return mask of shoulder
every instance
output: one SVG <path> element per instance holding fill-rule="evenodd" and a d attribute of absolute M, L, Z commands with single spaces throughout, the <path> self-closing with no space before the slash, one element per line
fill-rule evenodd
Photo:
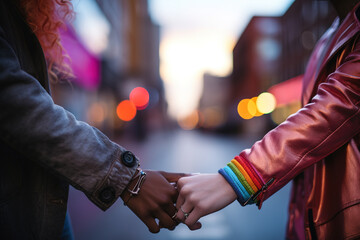
<path fill-rule="evenodd" d="M 14 61 L 16 59 L 18 64 L 22 70 L 28 73 L 37 79 L 45 89 L 48 89 L 48 84 L 47 67 L 43 51 L 37 38 L 30 28 L 14 3 L 8 3 L 9 1 L 0 0 L 0 28 L 1 48 L 6 48 L 7 56 L 1 55 L 3 61 L 9 61 L 9 54 L 11 53 L 11 57 Z"/>

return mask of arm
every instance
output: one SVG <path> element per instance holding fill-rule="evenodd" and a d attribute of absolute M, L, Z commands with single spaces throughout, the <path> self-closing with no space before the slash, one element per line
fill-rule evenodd
<path fill-rule="evenodd" d="M 260 141 L 256 142 L 251 149 L 244 150 L 237 156 L 224 168 L 219 171 L 226 181 L 225 188 L 232 188 L 241 204 L 256 203 L 261 207 L 262 202 L 273 194 L 306 168 L 324 158 L 349 141 L 360 132 L 360 71 L 360 44 L 357 44 L 354 51 L 346 57 L 342 64 L 327 78 L 326 82 L 320 84 L 315 95 L 310 103 L 305 106 L 295 114 L 289 117 L 286 121 L 270 132 Z M 223 196 L 206 204 L 198 198 L 202 188 L 207 184 L 211 189 L 202 195 L 202 199 L 207 198 L 211 195 L 215 195 L 215 191 L 224 191 L 215 185 L 220 181 L 217 176 L 206 183 L 201 181 L 207 176 L 198 176 L 198 178 L 192 177 L 185 180 L 181 179 L 179 199 L 188 207 L 185 211 L 192 211 L 185 221 L 187 225 L 191 226 L 201 217 L 209 213 L 220 209 L 232 201 Z M 198 183 L 197 188 L 193 187 L 188 191 L 187 185 Z M 178 218 L 184 220 L 183 214 L 178 212 Z M 217 208 L 212 207 L 217 204 Z"/>
<path fill-rule="evenodd" d="M 103 210 L 108 209 L 120 195 L 125 196 L 127 186 L 137 180 L 133 179 L 139 160 L 130 152 L 110 140 L 106 136 L 96 129 L 83 122 L 76 120 L 73 115 L 61 107 L 54 104 L 50 96 L 34 77 L 21 70 L 20 65 L 15 53 L 5 38 L 2 29 L 0 29 L 0 142 L 13 149 L 25 159 L 41 165 L 68 182 L 85 193 L 91 201 Z M 129 202 L 129 206 L 149 228 L 153 232 L 158 231 L 158 226 L 155 221 L 155 217 L 160 219 L 163 226 L 173 228 L 175 223 L 167 214 L 174 214 L 175 208 L 172 202 L 176 200 L 177 193 L 173 186 L 166 180 L 175 181 L 184 174 L 173 174 L 162 172 L 149 172 L 148 177 L 142 189 L 141 194 Z M 151 205 L 146 202 L 151 201 Z"/>
<path fill-rule="evenodd" d="M 81 190 L 99 207 L 105 211 L 118 197 L 130 180 L 136 169 L 138 162 L 135 156 L 110 140 L 101 132 L 85 123 L 76 120 L 73 115 L 62 108 L 54 104 L 50 96 L 34 77 L 21 70 L 20 65 L 15 53 L 6 40 L 0 28 L 0 133 L 1 141 L 16 151 L 26 159 L 42 165 L 57 174 L 77 188 Z"/>

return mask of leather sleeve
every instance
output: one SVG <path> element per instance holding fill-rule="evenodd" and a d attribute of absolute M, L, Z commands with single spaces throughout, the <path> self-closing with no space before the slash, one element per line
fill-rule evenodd
<path fill-rule="evenodd" d="M 76 120 L 74 116 L 63 108 L 54 104 L 50 96 L 34 77 L 23 71 L 20 67 L 19 61 L 14 51 L 6 39 L 4 32 L 0 29 L 0 137 L 3 142 L 27 159 L 43 166 L 67 181 L 76 188 L 81 190 L 98 206 L 104 210 L 112 205 L 127 185 L 136 170 L 138 159 L 120 146 L 110 140 L 98 130 L 81 121 Z M 125 152 L 125 162 L 123 156 Z"/>
<path fill-rule="evenodd" d="M 325 82 L 321 83 L 318 87 L 315 95 L 307 105 L 291 116 L 284 122 L 264 136 L 263 139 L 255 143 L 251 149 L 244 150 L 240 155 L 251 163 L 257 170 L 266 182 L 273 177 L 274 181 L 267 190 L 264 191 L 261 201 L 265 200 L 285 185 L 296 176 L 309 166 L 321 160 L 348 142 L 356 135 L 360 133 L 360 112 L 359 108 L 360 96 L 360 45 L 358 42 L 354 49 L 336 69 L 333 73 L 329 74 Z"/>

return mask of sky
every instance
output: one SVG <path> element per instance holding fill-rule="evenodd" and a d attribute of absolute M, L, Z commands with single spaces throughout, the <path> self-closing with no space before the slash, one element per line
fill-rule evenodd
<path fill-rule="evenodd" d="M 172 118 L 177 119 L 185 117 L 193 112 L 197 107 L 201 94 L 203 86 L 203 75 L 205 72 L 220 76 L 225 76 L 231 73 L 232 69 L 232 50 L 236 42 L 252 16 L 257 15 L 265 15 L 278 16 L 283 14 L 293 2 L 293 0 L 254 0 L 250 1 L 246 0 L 149 0 L 149 8 L 153 21 L 161 26 L 160 59 L 160 73 L 164 82 L 166 98 L 168 102 L 168 113 Z"/>

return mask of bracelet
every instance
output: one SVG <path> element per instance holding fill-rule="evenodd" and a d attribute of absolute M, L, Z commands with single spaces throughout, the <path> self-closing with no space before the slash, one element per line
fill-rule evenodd
<path fill-rule="evenodd" d="M 145 180 L 146 176 L 146 173 L 139 168 L 138 169 L 138 173 L 136 175 L 133 179 L 134 179 L 138 178 L 137 182 L 133 188 L 132 190 L 128 189 L 127 189 L 131 196 L 134 195 L 138 195 L 139 192 L 142 185 Z"/>
<path fill-rule="evenodd" d="M 124 196 L 123 200 L 124 202 L 125 207 L 129 201 L 132 197 L 134 194 L 135 196 L 139 193 L 141 186 L 143 183 L 146 177 L 146 173 L 141 170 L 143 169 L 139 168 L 138 167 L 136 175 L 130 180 L 133 180 L 137 178 L 139 178 L 136 183 L 132 190 L 128 189 L 125 190 L 131 193 L 127 196 L 128 197 Z"/>

